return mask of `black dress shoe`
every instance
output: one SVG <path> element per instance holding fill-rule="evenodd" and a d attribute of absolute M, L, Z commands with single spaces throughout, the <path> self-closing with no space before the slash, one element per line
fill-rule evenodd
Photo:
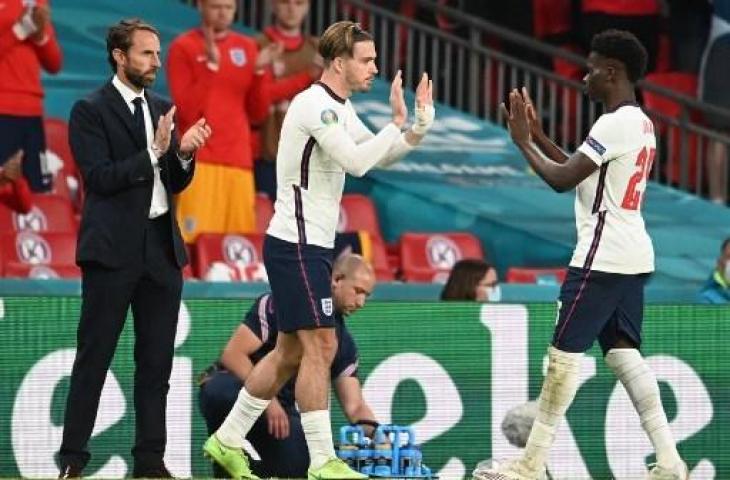
<path fill-rule="evenodd" d="M 149 468 L 135 468 L 133 471 L 133 478 L 147 478 L 151 479 L 174 478 L 164 464 L 158 465 L 160 466 Z"/>
<path fill-rule="evenodd" d="M 61 468 L 58 478 L 61 479 L 77 479 L 82 477 L 82 469 L 75 466 L 69 465 Z"/>

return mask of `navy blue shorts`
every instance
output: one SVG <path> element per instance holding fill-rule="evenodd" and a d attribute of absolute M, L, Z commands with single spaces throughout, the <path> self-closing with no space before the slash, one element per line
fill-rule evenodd
<path fill-rule="evenodd" d="M 274 301 L 276 317 L 279 331 L 289 333 L 299 330 L 327 327 L 334 327 L 335 321 L 331 285 L 333 250 L 318 246 L 287 242 L 268 235 L 264 239 L 264 262 Z"/>
<path fill-rule="evenodd" d="M 561 288 L 558 305 L 559 312 L 553 339 L 553 347 L 566 352 L 583 352 L 588 350 L 597 338 L 604 353 L 615 346 L 618 340 L 622 338 L 632 341 L 636 348 L 640 348 L 644 301 L 644 286 L 649 276 L 649 273 L 632 275 L 602 272 L 570 267 L 566 279 Z"/>
<path fill-rule="evenodd" d="M 23 164 L 23 174 L 33 191 L 40 192 L 49 190 L 52 185 L 52 176 L 47 167 L 45 153 L 46 147 L 42 117 L 24 117 L 4 115 L 0 115 L 0 164 L 4 163 L 7 159 L 19 149 L 23 149 L 24 153 Z"/>

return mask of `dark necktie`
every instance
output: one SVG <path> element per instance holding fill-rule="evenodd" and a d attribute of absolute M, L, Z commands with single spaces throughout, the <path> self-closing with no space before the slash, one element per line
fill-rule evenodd
<path fill-rule="evenodd" d="M 141 141 L 142 145 L 147 146 L 147 140 L 145 124 L 142 104 L 143 100 L 142 97 L 137 97 L 132 100 L 135 108 L 133 115 L 134 125 L 135 129 L 135 133 Z"/>

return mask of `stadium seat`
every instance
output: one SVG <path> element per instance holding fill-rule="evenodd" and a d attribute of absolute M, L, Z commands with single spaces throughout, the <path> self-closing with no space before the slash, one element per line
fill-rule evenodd
<path fill-rule="evenodd" d="M 199 235 L 194 247 L 195 276 L 204 280 L 214 264 L 236 268 L 236 275 L 240 276 L 237 280 L 247 280 L 242 274 L 243 270 L 248 271 L 253 274 L 263 265 L 263 234 L 217 234 L 205 233 Z"/>
<path fill-rule="evenodd" d="M 670 157 L 666 159 L 666 164 L 664 173 L 669 181 L 675 184 L 679 184 L 681 179 L 681 137 L 677 128 L 671 127 L 661 119 L 655 118 L 654 122 L 657 129 L 656 134 L 666 136 L 667 146 L 658 150 L 666 152 Z M 697 94 L 698 81 L 696 75 L 678 72 L 670 72 L 666 73 L 653 73 L 646 76 L 646 82 L 655 84 L 695 98 Z M 682 112 L 681 104 L 662 95 L 643 89 L 644 106 L 649 110 L 674 119 L 680 119 Z M 696 134 L 687 134 L 688 168 L 688 185 L 693 189 L 697 187 L 697 152 L 698 138 Z M 701 120 L 697 112 L 693 112 L 689 115 L 693 121 L 697 123 Z"/>
<path fill-rule="evenodd" d="M 0 247 L 4 272 L 27 277 L 32 273 L 33 267 L 42 266 L 49 266 L 61 276 L 63 276 L 74 269 L 75 265 L 76 234 L 71 232 L 46 232 L 20 231 L 0 235 Z"/>
<path fill-rule="evenodd" d="M 342 196 L 340 208 L 340 214 L 338 222 L 337 231 L 340 232 L 364 230 L 369 232 L 372 236 L 376 236 L 381 239 L 383 238 L 376 209 L 372 201 L 369 197 L 359 194 L 346 194 Z"/>
<path fill-rule="evenodd" d="M 256 228 L 256 233 L 265 233 L 268 227 L 270 220 L 274 213 L 274 207 L 273 203 L 267 194 L 263 193 L 257 193 L 255 200 Z"/>
<path fill-rule="evenodd" d="M 507 269 L 505 281 L 509 283 L 536 284 L 543 285 L 559 285 L 563 283 L 567 274 L 567 269 L 562 267 L 560 268 L 537 268 L 515 267 L 511 267 Z"/>
<path fill-rule="evenodd" d="M 37 194 L 32 194 L 33 205 L 30 212 L 22 214 L 13 211 L 4 206 L 0 205 L 0 232 L 6 232 L 32 230 L 38 232 L 76 232 L 77 224 L 72 206 L 69 200 L 63 196 L 54 194 Z"/>
<path fill-rule="evenodd" d="M 405 233 L 401 236 L 400 243 L 401 271 L 404 280 L 408 282 L 445 282 L 452 267 L 459 260 L 466 258 L 473 258 L 484 259 L 484 253 L 479 239 L 472 234 L 460 232 L 451 232 L 449 233 Z"/>
<path fill-rule="evenodd" d="M 4 268 L 4 277 L 9 278 L 53 279 L 60 278 L 81 278 L 81 271 L 79 267 L 75 265 L 68 265 L 64 264 L 60 265 L 53 264 L 45 265 L 33 265 L 16 262 L 8 262 Z"/>
<path fill-rule="evenodd" d="M 70 198 L 76 211 L 80 211 L 83 198 L 83 190 L 81 186 L 81 177 L 71 151 L 68 139 L 68 124 L 62 119 L 50 117 L 44 118 L 44 125 L 46 144 L 46 149 L 57 156 L 62 162 L 62 167 L 56 174 L 54 179 L 53 192 Z"/>

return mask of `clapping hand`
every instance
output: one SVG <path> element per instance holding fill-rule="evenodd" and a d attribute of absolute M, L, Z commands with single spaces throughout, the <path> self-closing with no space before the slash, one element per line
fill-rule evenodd
<path fill-rule="evenodd" d="M 400 128 L 406 123 L 408 113 L 404 98 L 404 95 L 402 85 L 402 74 L 401 70 L 398 70 L 391 84 L 390 97 L 390 103 L 392 110 L 393 123 Z"/>
<path fill-rule="evenodd" d="M 166 153 L 170 145 L 174 120 L 174 115 L 176 108 L 174 105 L 167 113 L 160 117 L 154 138 L 152 148 L 158 156 L 158 158 Z"/>
<path fill-rule="evenodd" d="M 37 30 L 28 38 L 37 43 L 42 42 L 45 37 L 48 24 L 50 24 L 50 20 L 51 16 L 49 7 L 46 5 L 35 5 L 32 9 L 31 14 L 31 18 Z"/>
<path fill-rule="evenodd" d="M 433 81 L 429 79 L 428 74 L 424 72 L 416 89 L 415 114 L 415 121 L 412 129 L 415 134 L 423 136 L 431 127 L 435 117 L 435 109 L 433 105 Z"/>
<path fill-rule="evenodd" d="M 180 142 L 179 151 L 181 154 L 186 156 L 191 155 L 198 149 L 204 145 L 212 133 L 211 127 L 206 122 L 205 118 L 201 118 L 185 132 Z"/>
<path fill-rule="evenodd" d="M 524 99 L 517 89 L 513 89 L 509 95 L 509 99 L 510 107 L 508 112 L 505 102 L 500 105 L 502 112 L 506 119 L 510 134 L 515 144 L 523 144 L 530 141 L 530 126 L 528 121 L 528 117 L 526 105 Z"/>
<path fill-rule="evenodd" d="M 272 42 L 260 50 L 257 57 L 256 62 L 256 69 L 260 70 L 270 65 L 274 62 L 280 58 L 284 51 L 284 45 L 280 43 L 276 42 Z"/>

